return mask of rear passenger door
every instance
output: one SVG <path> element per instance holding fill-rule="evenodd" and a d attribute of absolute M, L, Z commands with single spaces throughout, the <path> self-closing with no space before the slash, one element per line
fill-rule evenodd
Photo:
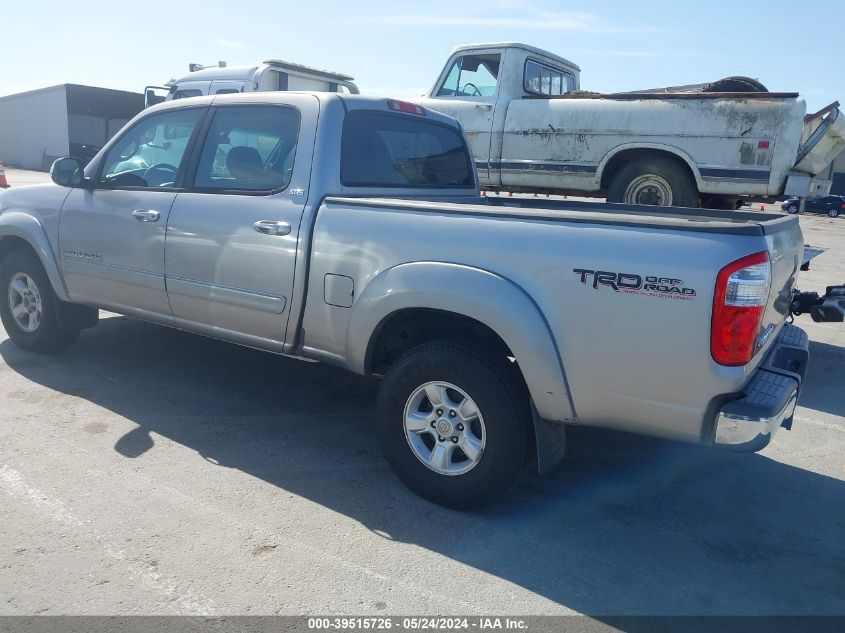
<path fill-rule="evenodd" d="M 291 95 L 285 105 L 263 103 L 213 106 L 194 152 L 188 179 L 190 191 L 178 194 L 171 210 L 166 239 L 165 272 L 168 296 L 177 326 L 260 348 L 280 350 L 285 338 L 301 217 L 307 197 L 318 102 L 312 95 Z"/>

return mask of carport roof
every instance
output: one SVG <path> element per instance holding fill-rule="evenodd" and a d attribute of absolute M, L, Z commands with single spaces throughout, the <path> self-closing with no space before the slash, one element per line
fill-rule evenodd
<path fill-rule="evenodd" d="M 126 95 L 139 96 L 143 97 L 142 93 L 138 93 L 127 91 L 98 87 L 69 83 L 65 83 L 8 95 L 0 96 L 0 101 L 5 100 L 10 100 L 16 98 L 63 89 L 71 90 L 74 89 L 80 89 L 88 91 L 95 91 L 104 93 L 108 93 L 116 95 Z"/>

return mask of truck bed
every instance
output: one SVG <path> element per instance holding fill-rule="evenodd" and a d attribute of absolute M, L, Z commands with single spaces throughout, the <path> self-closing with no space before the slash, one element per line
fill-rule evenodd
<path fill-rule="evenodd" d="M 549 200 L 526 198 L 496 198 L 480 196 L 476 197 L 451 197 L 428 200 L 400 198 L 367 198 L 329 197 L 327 201 L 418 211 L 428 210 L 445 213 L 492 216 L 643 227 L 683 229 L 687 231 L 710 232 L 739 235 L 769 235 L 789 229 L 798 223 L 797 217 L 783 214 L 725 210 L 649 206 L 590 202 Z"/>
<path fill-rule="evenodd" d="M 662 92 L 630 92 L 608 93 L 595 93 L 584 91 L 578 91 L 559 95 L 526 95 L 521 98 L 526 99 L 603 99 L 626 100 L 683 99 L 687 100 L 702 99 L 741 99 L 745 100 L 790 99 L 797 99 L 801 95 L 796 92 Z"/>

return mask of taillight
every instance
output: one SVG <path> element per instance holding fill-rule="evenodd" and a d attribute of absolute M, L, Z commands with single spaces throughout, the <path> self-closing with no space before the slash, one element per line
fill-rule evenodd
<path fill-rule="evenodd" d="M 769 293 L 771 280 L 771 266 L 768 253 L 764 251 L 740 259 L 724 267 L 718 274 L 715 291 L 711 329 L 711 355 L 718 364 L 729 366 L 738 366 L 747 364 L 754 355 L 756 341 Z"/>

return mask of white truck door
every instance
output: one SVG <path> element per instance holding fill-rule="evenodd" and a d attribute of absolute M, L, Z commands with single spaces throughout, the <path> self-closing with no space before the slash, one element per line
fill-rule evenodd
<path fill-rule="evenodd" d="M 218 80 L 211 82 L 209 94 L 213 95 L 222 94 L 230 94 L 239 93 L 247 91 L 246 82 L 242 80 Z M 249 89 L 251 92 L 252 86 L 250 83 Z"/>
<path fill-rule="evenodd" d="M 495 53 L 472 53 L 462 54 L 454 58 L 441 75 L 438 86 L 431 97 L 417 100 L 423 106 L 453 117 L 459 121 L 468 140 L 478 172 L 479 183 L 482 187 L 498 184 L 491 182 L 490 157 L 493 122 L 498 95 L 497 85 L 502 55 L 500 51 Z"/>
<path fill-rule="evenodd" d="M 198 96 L 208 95 L 211 83 L 210 81 L 188 81 L 181 82 L 176 86 L 176 90 L 171 91 L 166 98 L 168 100 L 173 100 Z"/>

